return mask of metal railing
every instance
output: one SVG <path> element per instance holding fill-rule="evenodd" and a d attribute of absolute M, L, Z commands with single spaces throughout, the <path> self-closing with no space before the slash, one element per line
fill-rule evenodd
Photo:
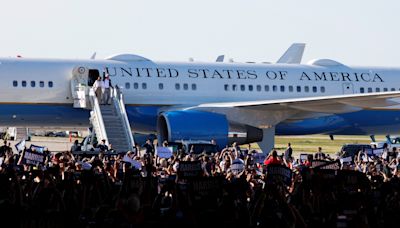
<path fill-rule="evenodd" d="M 122 121 L 124 125 L 124 129 L 125 133 L 128 137 L 130 151 L 131 150 L 135 147 L 135 144 L 132 133 L 125 106 L 123 99 L 123 94 L 118 86 L 114 86 L 116 87 L 112 88 L 112 96 L 115 101 L 114 105 L 115 105 L 119 114 L 121 115 Z"/>
<path fill-rule="evenodd" d="M 95 125 L 96 123 L 96 126 L 94 126 L 95 132 L 99 140 L 105 139 L 108 146 L 108 142 L 109 143 L 106 131 L 103 118 L 102 116 L 100 107 L 99 102 L 97 98 L 93 89 L 91 88 L 90 87 L 89 96 L 92 108 L 91 114 L 92 112 L 94 115 L 92 118 L 92 124 Z M 93 117 L 96 119 L 93 124 Z"/>

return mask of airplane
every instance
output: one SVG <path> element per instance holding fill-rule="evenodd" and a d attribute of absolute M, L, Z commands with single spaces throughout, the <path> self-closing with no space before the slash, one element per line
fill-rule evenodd
<path fill-rule="evenodd" d="M 351 67 L 330 59 L 317 59 L 304 64 L 300 64 L 304 46 L 295 44 L 295 49 L 302 51 L 300 56 L 296 50 L 293 58 L 286 57 L 274 64 L 227 62 L 219 61 L 207 63 L 199 62 L 157 62 L 138 55 L 130 54 L 117 54 L 102 60 L 98 59 L 70 60 L 56 59 L 0 58 L 0 126 L 39 127 L 57 126 L 62 127 L 86 127 L 92 124 L 101 138 L 106 138 L 114 145 L 123 144 L 118 138 L 129 140 L 128 149 L 135 145 L 131 133 L 157 134 L 159 142 L 183 140 L 215 140 L 221 148 L 233 142 L 240 144 L 257 143 L 264 152 L 268 152 L 274 145 L 274 135 L 335 134 L 362 135 L 398 133 L 400 125 L 399 99 L 400 95 L 399 68 L 379 67 Z M 115 88 L 113 95 L 115 101 L 112 106 L 100 105 L 90 89 L 96 79 L 106 74 L 109 75 Z"/>

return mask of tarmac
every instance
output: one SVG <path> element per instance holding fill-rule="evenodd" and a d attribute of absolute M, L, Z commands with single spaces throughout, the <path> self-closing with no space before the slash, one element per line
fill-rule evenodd
<path fill-rule="evenodd" d="M 47 147 L 49 151 L 54 152 L 56 152 L 69 151 L 73 143 L 76 139 L 80 142 L 81 142 L 82 138 L 78 138 L 72 137 L 71 139 L 68 137 L 48 137 L 32 136 L 30 141 L 26 141 L 26 147 L 28 148 L 32 145 Z M 20 140 L 17 140 L 13 141 L 7 141 L 10 142 L 14 152 L 16 153 L 17 151 L 15 147 L 15 144 L 19 143 Z M 3 144 L 1 143 L 0 143 L 1 146 Z"/>

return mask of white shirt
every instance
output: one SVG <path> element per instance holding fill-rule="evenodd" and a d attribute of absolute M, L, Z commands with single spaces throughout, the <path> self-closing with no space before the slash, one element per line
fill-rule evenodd
<path fill-rule="evenodd" d="M 103 86 L 103 82 L 98 80 L 96 80 L 93 85 L 93 89 L 96 90 L 98 88 L 102 88 Z"/>

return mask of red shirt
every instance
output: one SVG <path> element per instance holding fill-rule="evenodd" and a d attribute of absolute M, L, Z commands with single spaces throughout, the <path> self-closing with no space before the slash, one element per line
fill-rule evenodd
<path fill-rule="evenodd" d="M 272 156 L 264 161 L 264 165 L 268 165 L 281 164 L 280 160 L 279 160 L 275 157 Z"/>

